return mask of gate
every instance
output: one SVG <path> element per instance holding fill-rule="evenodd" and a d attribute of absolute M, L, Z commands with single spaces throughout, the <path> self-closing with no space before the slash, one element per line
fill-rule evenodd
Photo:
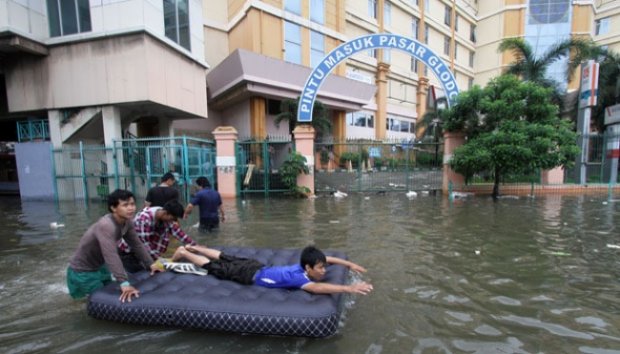
<path fill-rule="evenodd" d="M 112 147 L 79 145 L 52 150 L 57 199 L 83 199 L 104 198 L 112 190 L 118 188 L 130 190 L 139 198 L 143 198 L 151 187 L 159 184 L 162 176 L 171 170 L 175 175 L 180 196 L 183 202 L 187 202 L 195 189 L 193 182 L 197 177 L 206 176 L 214 187 L 216 185 L 215 162 L 215 145 L 213 141 L 187 137 L 174 137 L 170 138 L 141 138 L 116 140 Z"/>
<path fill-rule="evenodd" d="M 252 193 L 261 193 L 267 196 L 271 193 L 289 191 L 282 181 L 279 173 L 279 169 L 294 149 L 294 145 L 290 135 L 288 136 L 275 137 L 271 136 L 266 140 L 241 139 L 236 143 L 237 179 L 237 195 L 242 196 Z"/>
<path fill-rule="evenodd" d="M 351 191 L 364 192 L 409 191 L 431 191 L 442 190 L 443 143 L 422 143 L 405 140 L 379 141 L 365 140 L 350 140 L 343 142 L 334 142 L 324 141 L 315 143 L 315 192 Z"/>

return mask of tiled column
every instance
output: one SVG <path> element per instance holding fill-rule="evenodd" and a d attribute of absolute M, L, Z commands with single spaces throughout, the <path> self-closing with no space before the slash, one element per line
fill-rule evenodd
<path fill-rule="evenodd" d="M 543 185 L 564 184 L 564 170 L 563 166 L 561 166 L 548 170 L 543 170 L 541 174 L 541 181 Z"/>
<path fill-rule="evenodd" d="M 306 158 L 309 174 L 300 174 L 297 179 L 297 185 L 301 187 L 307 187 L 310 191 L 310 195 L 314 195 L 314 143 L 315 131 L 313 127 L 309 125 L 305 125 L 297 125 L 293 131 L 295 142 L 296 151 Z"/>
<path fill-rule="evenodd" d="M 225 198 L 234 198 L 237 196 L 236 183 L 236 168 L 235 145 L 238 138 L 238 132 L 234 127 L 228 126 L 223 126 L 215 129 L 213 133 L 216 143 L 216 160 L 217 172 L 218 190 L 221 196 Z"/>
<path fill-rule="evenodd" d="M 447 194 L 449 191 L 449 182 L 456 186 L 460 186 L 464 185 L 464 178 L 462 175 L 458 174 L 451 169 L 449 165 L 449 162 L 455 149 L 463 144 L 465 140 L 465 136 L 464 133 L 458 132 L 446 132 L 444 135 L 444 145 L 443 168 L 443 180 L 442 191 Z"/>

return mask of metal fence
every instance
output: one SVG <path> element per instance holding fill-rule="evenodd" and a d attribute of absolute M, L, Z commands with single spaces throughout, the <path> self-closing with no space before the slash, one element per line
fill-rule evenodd
<path fill-rule="evenodd" d="M 279 173 L 279 169 L 289 156 L 295 149 L 290 135 L 285 136 L 270 136 L 264 140 L 258 140 L 249 138 L 241 139 L 236 143 L 237 181 L 237 195 L 241 196 L 251 193 L 261 193 L 265 195 L 269 195 L 269 193 L 281 193 L 289 190 L 282 181 Z"/>
<path fill-rule="evenodd" d="M 176 137 L 172 138 L 149 138 L 115 140 L 112 147 L 85 145 L 80 143 L 76 146 L 70 146 L 52 150 L 53 164 L 57 199 L 86 199 L 105 198 L 110 191 L 117 188 L 130 190 L 139 198 L 143 198 L 151 187 L 158 184 L 163 174 L 171 170 L 175 175 L 181 198 L 186 202 L 195 189 L 193 183 L 197 177 L 206 176 L 212 184 L 216 185 L 215 164 L 215 146 L 213 141 L 186 137 Z"/>
<path fill-rule="evenodd" d="M 374 191 L 378 192 L 389 191 L 431 191 L 442 190 L 442 175 L 443 143 L 425 143 L 401 140 L 385 141 L 359 140 L 351 140 L 340 142 L 325 140 L 315 143 L 315 192 L 351 191 L 366 192 Z"/>
<path fill-rule="evenodd" d="M 620 135 L 607 133 L 586 135 L 579 137 L 578 142 L 579 146 L 585 146 L 587 150 L 583 160 L 580 156 L 575 164 L 570 168 L 563 169 L 563 175 L 560 180 L 552 181 L 546 181 L 543 177 L 543 171 L 538 170 L 528 174 L 506 174 L 500 181 L 500 194 L 507 195 L 529 195 L 533 196 L 541 194 L 593 193 L 608 194 L 610 198 L 616 198 L 620 196 L 618 172 L 618 158 Z M 451 184 L 454 190 L 481 193 L 490 193 L 492 189 L 493 173 L 480 173 L 475 175 L 464 185 Z"/>

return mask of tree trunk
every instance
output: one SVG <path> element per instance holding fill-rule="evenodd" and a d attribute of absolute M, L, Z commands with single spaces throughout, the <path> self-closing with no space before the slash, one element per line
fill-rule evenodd
<path fill-rule="evenodd" d="M 493 188 L 492 197 L 494 200 L 497 200 L 499 195 L 499 191 L 500 175 L 499 169 L 496 169 L 494 175 L 494 184 Z"/>

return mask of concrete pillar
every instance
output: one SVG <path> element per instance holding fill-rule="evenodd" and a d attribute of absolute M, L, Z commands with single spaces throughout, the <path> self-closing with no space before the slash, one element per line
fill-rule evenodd
<path fill-rule="evenodd" d="M 104 143 L 106 147 L 111 147 L 113 143 L 113 140 L 117 140 L 122 139 L 122 134 L 121 117 L 119 108 L 115 106 L 106 106 L 102 108 L 102 116 L 104 136 Z"/>
<path fill-rule="evenodd" d="M 63 143 L 62 138 L 60 126 L 61 122 L 61 114 L 59 110 L 48 110 L 48 119 L 50 139 L 53 148 L 61 148 Z"/>
<path fill-rule="evenodd" d="M 426 113 L 427 105 L 427 98 L 429 82 L 429 79 L 425 77 L 420 77 L 418 81 L 418 85 L 416 93 L 417 112 L 416 131 L 416 139 L 421 139 L 425 131 L 429 127 L 424 127 L 419 124 L 419 121 L 423 118 Z"/>
<path fill-rule="evenodd" d="M 377 107 L 375 129 L 375 134 L 376 138 L 381 140 L 386 138 L 387 103 L 387 76 L 389 71 L 390 65 L 385 63 L 380 63 L 378 64 L 376 84 L 377 88 L 376 99 Z"/>
<path fill-rule="evenodd" d="M 453 186 L 458 187 L 463 186 L 465 180 L 463 176 L 453 171 L 449 166 L 449 162 L 455 149 L 463 144 L 465 140 L 465 135 L 461 132 L 446 132 L 444 135 L 443 179 L 442 191 L 445 193 L 449 193 L 449 183 L 452 182 Z"/>
<path fill-rule="evenodd" d="M 218 190 L 221 196 L 225 198 L 233 198 L 237 197 L 236 166 L 235 144 L 238 138 L 238 132 L 234 127 L 228 126 L 222 126 L 215 129 L 212 133 L 214 136 L 216 143 L 216 162 L 217 172 Z"/>
<path fill-rule="evenodd" d="M 302 174 L 297 177 L 297 185 L 301 187 L 307 187 L 310 191 L 310 195 L 314 195 L 314 167 L 315 163 L 314 158 L 314 143 L 315 131 L 313 127 L 305 124 L 301 124 L 296 126 L 293 132 L 295 143 L 296 151 L 305 157 L 307 161 L 307 165 L 309 170 L 309 174 Z"/>
<path fill-rule="evenodd" d="M 104 106 L 101 111 L 104 137 L 104 146 L 110 150 L 106 150 L 106 156 L 107 174 L 114 177 L 117 173 L 124 165 L 123 157 L 124 155 L 121 150 L 115 151 L 114 140 L 118 140 L 122 139 L 122 134 L 121 117 L 119 108 L 115 106 Z M 113 191 L 120 182 L 112 178 L 108 178 L 108 191 Z M 119 149 L 122 146 L 118 145 Z"/>
<path fill-rule="evenodd" d="M 336 142 L 345 142 L 347 138 L 346 129 L 347 129 L 346 112 L 341 110 L 337 110 L 333 112 L 332 119 L 333 124 L 332 127 L 332 134 Z M 331 162 L 327 169 L 333 171 L 337 167 L 338 163 L 339 156 L 346 151 L 347 145 L 345 144 L 334 144 L 332 148 L 335 160 L 336 161 L 329 161 Z"/>
<path fill-rule="evenodd" d="M 159 136 L 162 137 L 170 137 L 174 136 L 172 126 L 172 124 L 171 120 L 165 117 L 158 117 Z"/>

